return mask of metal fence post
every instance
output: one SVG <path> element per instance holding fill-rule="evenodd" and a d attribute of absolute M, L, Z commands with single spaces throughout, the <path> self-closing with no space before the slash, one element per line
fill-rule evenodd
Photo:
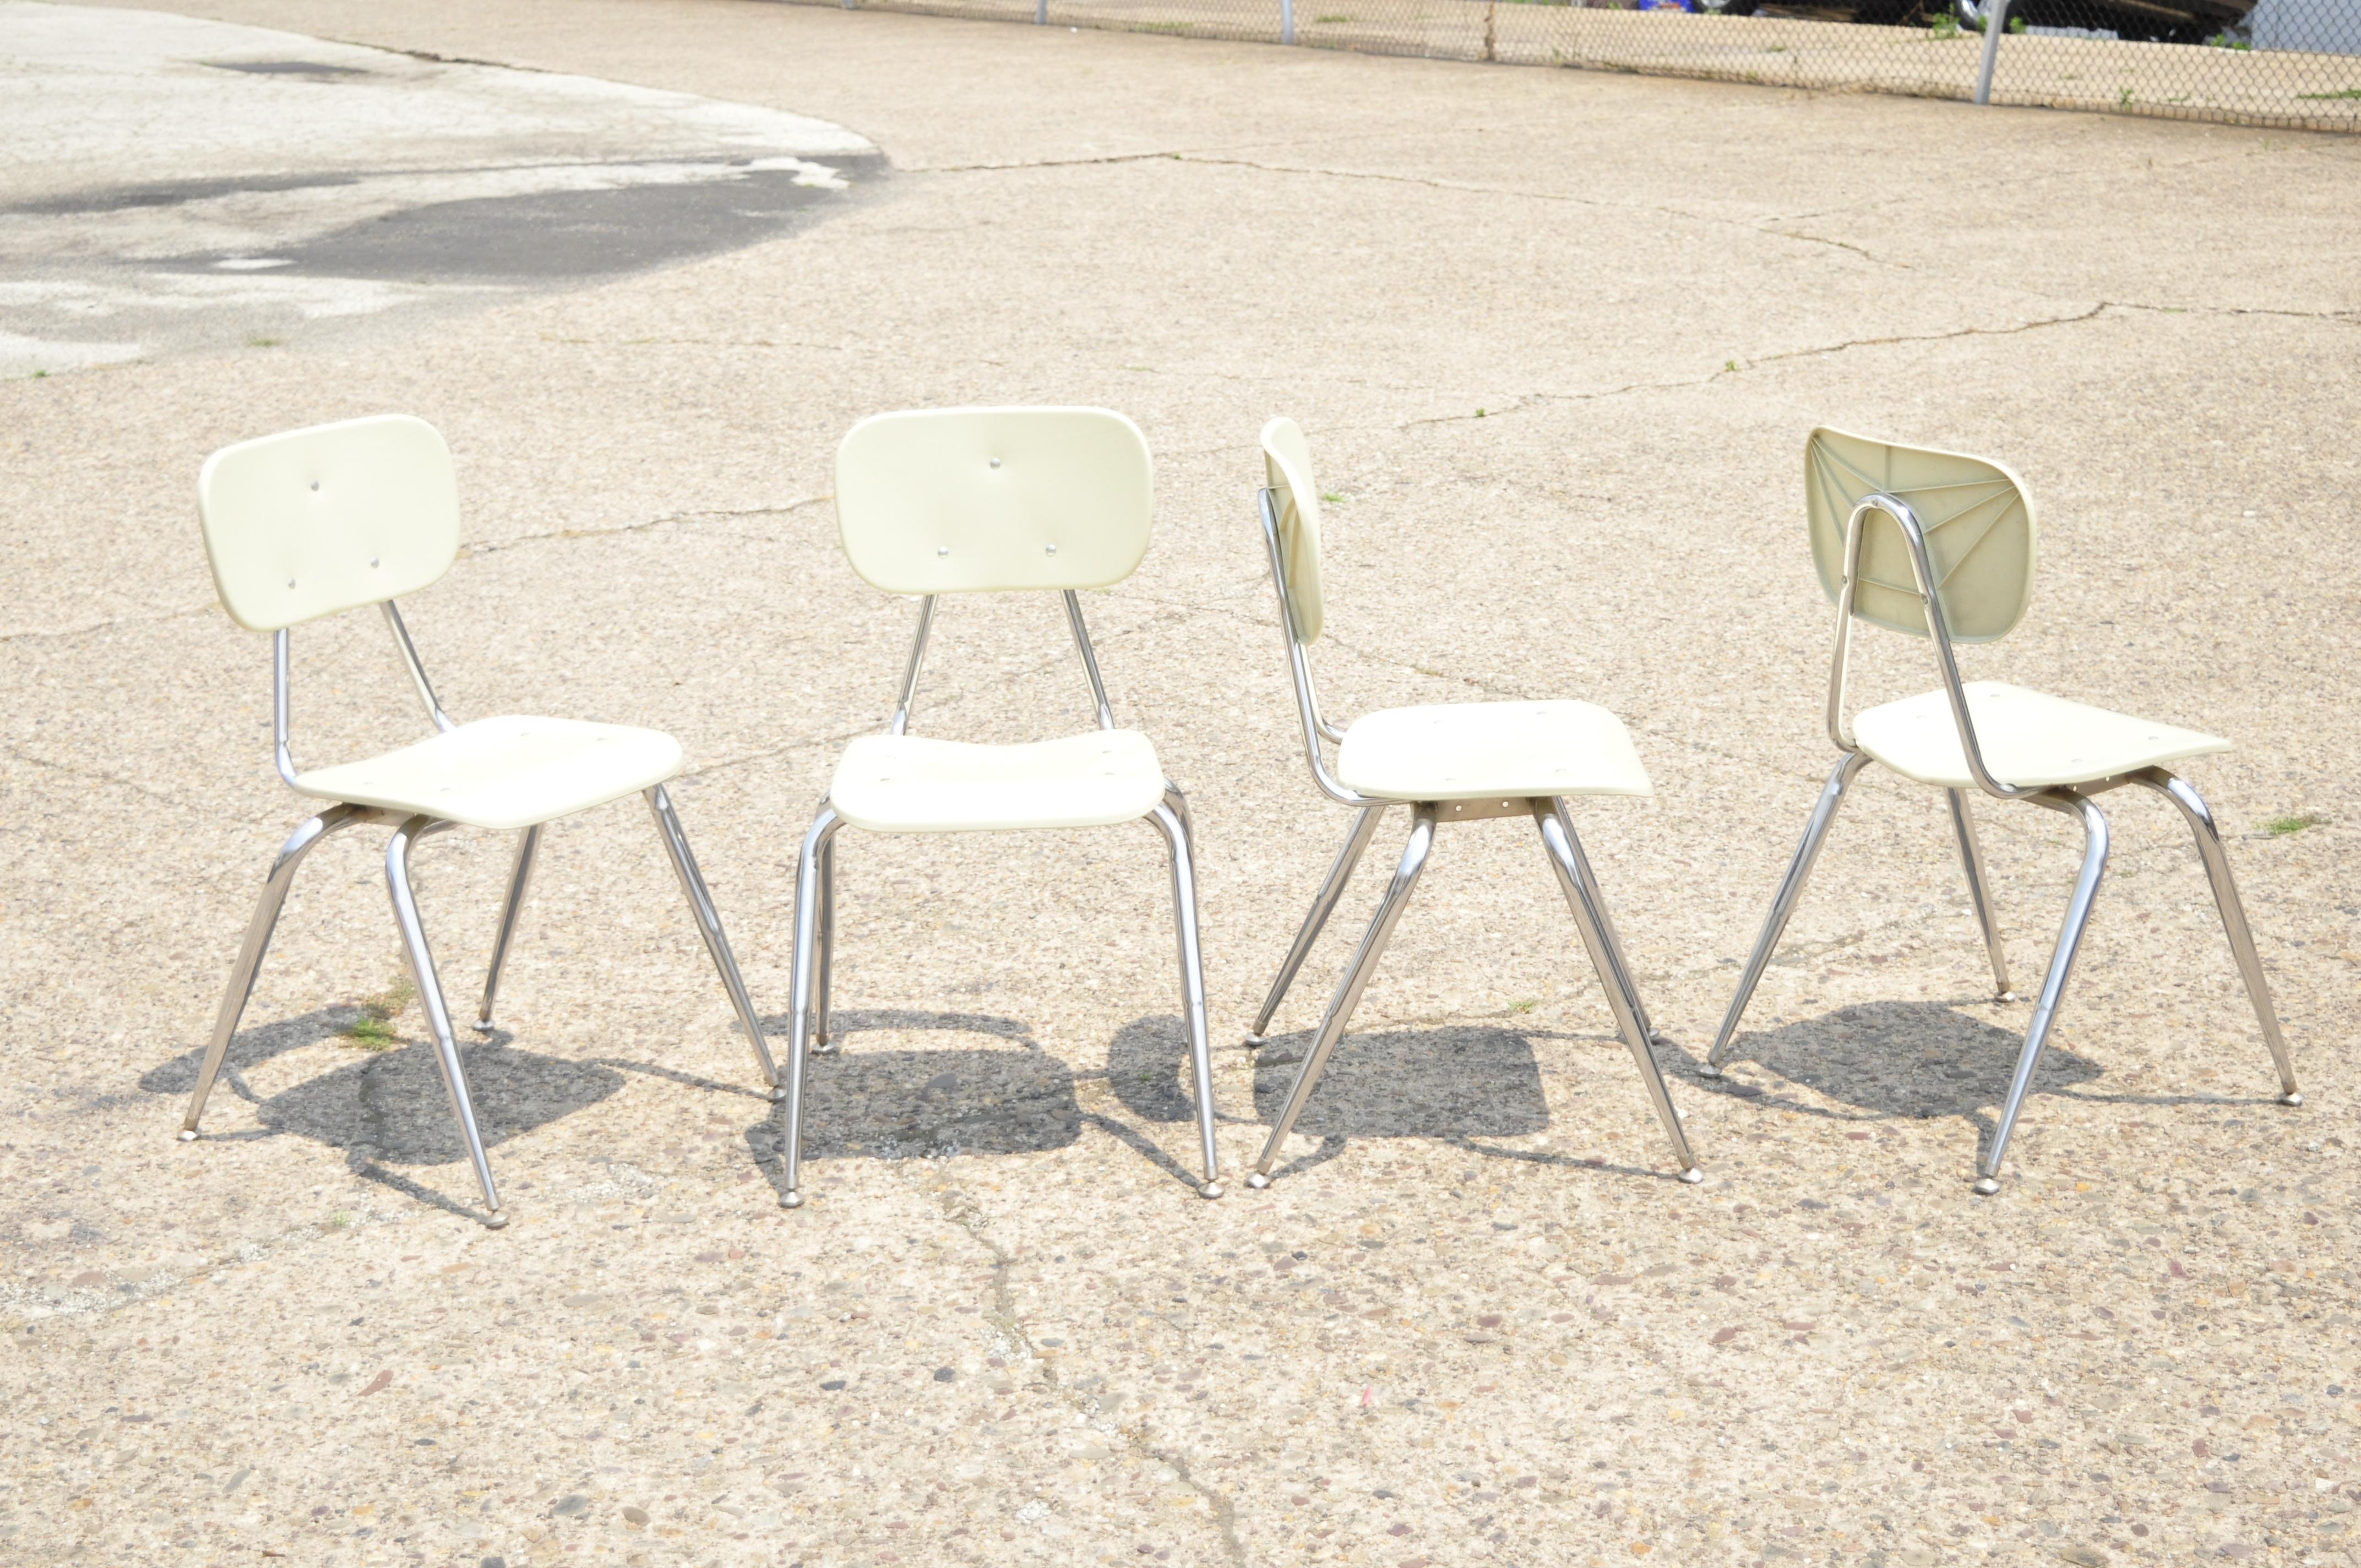
<path fill-rule="evenodd" d="M 1280 0 L 1280 43 L 1291 46 L 1295 41 L 1295 30 L 1293 0 Z"/>
<path fill-rule="evenodd" d="M 1034 21 L 1036 26 L 1046 26 L 1048 22 L 1048 0 L 1037 0 Z"/>
<path fill-rule="evenodd" d="M 1978 105 L 1989 105 L 2000 36 L 2006 30 L 2007 13 L 2012 0 L 1990 0 L 1984 10 L 1984 39 L 1973 102 Z"/>

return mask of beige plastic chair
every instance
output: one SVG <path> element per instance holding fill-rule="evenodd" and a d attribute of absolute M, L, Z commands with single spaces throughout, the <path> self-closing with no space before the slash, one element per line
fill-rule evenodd
<path fill-rule="evenodd" d="M 1389 808 L 1410 806 L 1412 828 L 1394 877 L 1342 979 L 1246 1184 L 1260 1190 L 1354 1011 L 1424 868 L 1438 822 L 1532 816 L 1619 1026 L 1675 1152 L 1684 1183 L 1703 1179 L 1652 1052 L 1653 1036 L 1609 912 L 1565 805 L 1567 795 L 1649 796 L 1653 787 L 1621 722 L 1602 707 L 1577 701 L 1451 704 L 1378 711 L 1339 731 L 1322 716 L 1306 652 L 1324 630 L 1321 569 L 1321 499 L 1304 435 L 1294 421 L 1278 417 L 1260 433 L 1268 481 L 1258 503 L 1311 771 L 1321 793 L 1359 814 L 1281 965 L 1246 1042 L 1257 1047 Z M 1339 748 L 1333 773 L 1323 759 L 1323 740 Z"/>
<path fill-rule="evenodd" d="M 856 574 L 884 592 L 921 597 L 917 630 L 886 732 L 851 741 L 802 845 L 796 884 L 783 1207 L 800 1207 L 800 1124 L 807 1047 L 830 1055 L 829 985 L 834 941 L 834 839 L 844 826 L 897 834 L 1073 828 L 1152 821 L 1169 843 L 1184 1009 L 1192 1058 L 1207 1200 L 1221 1197 L 1189 810 L 1144 734 L 1116 728 L 1077 594 L 1128 578 L 1149 543 L 1153 492 L 1150 455 L 1141 432 L 1121 413 L 1093 408 L 968 408 L 879 414 L 857 423 L 838 450 L 836 499 L 841 544 Z M 1096 730 L 1030 744 L 978 744 L 910 736 L 907 726 L 939 595 L 1059 590 L 1095 707 Z"/>
<path fill-rule="evenodd" d="M 1961 682 L 1953 644 L 1999 641 L 2019 623 L 2029 603 L 2037 557 L 2036 515 L 2019 477 L 2001 464 L 1953 453 L 1902 446 L 1823 428 L 1807 438 L 1805 472 L 1811 550 L 1822 586 L 1839 609 L 1827 704 L 1828 734 L 1842 754 L 1827 782 L 1743 973 L 1704 1071 L 1719 1077 L 1747 1005 L 1775 948 L 1849 785 L 1872 760 L 1916 782 L 1944 788 L 1999 998 L 2015 1000 L 1967 791 L 2030 803 L 2078 818 L 2086 833 L 2083 861 L 1993 1136 L 1979 1162 L 1976 1192 L 1996 1194 L 2003 1157 L 2037 1069 L 2104 869 L 2110 829 L 2093 797 L 2135 784 L 2169 798 L 2190 823 L 2240 971 L 2279 1076 L 2283 1104 L 2301 1104 L 2286 1046 L 2215 822 L 2200 795 L 2165 764 L 2230 750 L 2227 740 L 1993 682 Z M 1930 640 L 1942 685 L 1934 691 L 1846 716 L 1849 651 L 1856 620 Z"/>
<path fill-rule="evenodd" d="M 458 826 L 519 833 L 513 869 L 478 1010 L 478 1030 L 489 1030 L 501 969 L 510 950 L 544 824 L 636 792 L 644 794 L 708 948 L 775 1098 L 777 1075 L 711 899 L 664 785 L 682 770 L 682 751 L 670 736 L 652 729 L 506 715 L 457 725 L 441 708 L 393 600 L 438 581 L 456 558 L 457 495 L 449 451 L 434 427 L 415 418 L 388 414 L 298 430 L 225 447 L 205 461 L 198 485 L 203 535 L 220 600 L 240 627 L 274 633 L 274 727 L 277 772 L 296 793 L 331 805 L 294 831 L 279 852 L 245 936 L 180 1134 L 192 1141 L 300 862 L 326 836 L 362 822 L 392 826 L 385 869 L 396 922 L 431 1030 L 450 1102 L 484 1195 L 489 1226 L 507 1223 L 486 1155 L 446 1005 L 409 882 L 409 855 L 418 840 Z M 290 751 L 289 627 L 370 603 L 379 607 L 436 733 L 422 742 L 362 762 L 300 772 Z"/>

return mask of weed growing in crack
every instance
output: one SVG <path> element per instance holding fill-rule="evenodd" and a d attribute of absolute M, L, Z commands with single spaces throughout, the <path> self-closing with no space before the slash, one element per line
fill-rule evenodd
<path fill-rule="evenodd" d="M 414 998 L 415 991 L 407 977 L 398 977 L 386 992 L 359 1003 L 361 1015 L 339 1037 L 358 1048 L 377 1052 L 390 1050 L 402 1043 L 390 1024 Z"/>
<path fill-rule="evenodd" d="M 2315 814 L 2302 814 L 2279 817 L 2264 823 L 2264 830 L 2272 837 L 2286 837 L 2311 827 L 2323 824 L 2327 818 Z"/>

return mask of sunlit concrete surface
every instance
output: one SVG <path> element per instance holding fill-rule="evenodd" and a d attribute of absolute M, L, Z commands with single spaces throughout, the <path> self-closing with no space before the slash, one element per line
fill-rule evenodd
<path fill-rule="evenodd" d="M 882 161 L 865 138 L 809 116 L 591 78 L 335 43 L 298 34 L 144 11 L 95 9 L 8 0 L 0 4 L 0 377 L 119 361 L 181 348 L 280 341 L 400 309 L 460 305 L 529 288 L 648 267 L 775 233 Z"/>
<path fill-rule="evenodd" d="M 791 148 L 852 182 L 758 242 L 254 344 L 234 335 L 0 387 L 0 1561 L 74 1565 L 1017 1564 L 2126 1568 L 2356 1563 L 2356 1018 L 2361 753 L 2351 513 L 2361 482 L 2361 142 L 2228 128 L 709 0 L 210 0 L 217 19 L 818 119 L 864 137 L 892 169 Z M 446 708 L 658 726 L 689 758 L 674 795 L 776 1050 L 785 1050 L 795 850 L 847 740 L 884 727 L 917 611 L 854 577 L 836 540 L 831 454 L 856 419 L 902 406 L 1102 403 L 1136 418 L 1157 457 L 1155 538 L 1136 577 L 1084 601 L 1118 721 L 1149 735 L 1197 824 L 1225 1198 L 1200 1200 L 1163 846 L 1151 828 L 838 841 L 840 1057 L 812 1066 L 802 1210 L 777 1206 L 779 1127 L 641 803 L 625 799 L 551 830 L 490 1034 L 466 1052 L 511 1223 L 484 1230 L 387 907 L 382 828 L 335 837 L 304 864 L 198 1143 L 174 1140 L 223 984 L 273 853 L 307 811 L 272 770 L 269 644 L 217 609 L 193 517 L 198 466 L 222 444 L 308 422 L 401 409 L 445 431 L 458 466 L 462 558 L 403 609 Z M 1940 794 L 1873 772 L 1856 786 L 1720 1081 L 1697 1070 L 1833 754 L 1823 725 L 1830 616 L 1806 547 L 1803 444 L 1819 423 L 1993 455 L 2024 475 L 2040 513 L 2040 574 L 2025 624 L 1964 671 L 2230 738 L 2189 773 L 2220 817 L 2308 1101 L 2284 1107 L 2183 824 L 2151 795 L 2107 795 L 2114 855 L 1996 1197 L 1970 1190 L 2031 1009 L 1995 998 Z M 1257 1055 L 1242 1036 L 1348 822 L 1307 773 L 1252 503 L 1265 419 L 1303 423 L 1327 503 L 1326 634 L 1312 653 L 1330 717 L 1444 701 L 1587 699 L 1623 718 L 1657 793 L 1576 807 L 1706 1178 L 1683 1187 L 1527 821 L 1453 823 L 1268 1191 L 1240 1185 L 1408 827 L 1389 822 Z M 1054 598 L 945 603 L 911 718 L 917 735 L 1030 740 L 1087 730 L 1091 700 Z M 421 738 L 427 723 L 378 616 L 359 611 L 294 630 L 293 753 L 315 768 Z M 1979 804 L 2009 966 L 2025 987 L 2048 961 L 2081 846 L 2063 817 Z M 513 842 L 455 831 L 417 854 L 422 916 L 462 1020 L 481 982 Z M 1864 705 L 1931 686 L 1926 645 L 1866 632 L 1852 689 Z M 36 171 L 1 206 L 59 195 Z"/>

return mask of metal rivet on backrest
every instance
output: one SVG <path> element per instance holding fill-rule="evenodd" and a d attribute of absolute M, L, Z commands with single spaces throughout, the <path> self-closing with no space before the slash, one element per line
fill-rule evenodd
<path fill-rule="evenodd" d="M 1001 466 L 1001 458 L 994 456 L 989 459 L 989 466 L 995 469 Z"/>
<path fill-rule="evenodd" d="M 316 493 L 320 488 L 320 481 L 316 480 L 311 482 L 310 488 Z"/>
<path fill-rule="evenodd" d="M 1058 547 L 1054 543 L 1045 545 L 1045 554 L 1053 555 L 1057 553 Z"/>
<path fill-rule="evenodd" d="M 379 566 L 379 558 L 376 557 L 371 557 L 369 564 L 373 569 Z"/>
<path fill-rule="evenodd" d="M 292 578 L 287 579 L 287 587 L 291 589 L 296 587 L 296 580 Z"/>
<path fill-rule="evenodd" d="M 939 545 L 938 552 L 939 556 L 947 556 L 950 553 L 950 547 L 947 545 Z"/>

